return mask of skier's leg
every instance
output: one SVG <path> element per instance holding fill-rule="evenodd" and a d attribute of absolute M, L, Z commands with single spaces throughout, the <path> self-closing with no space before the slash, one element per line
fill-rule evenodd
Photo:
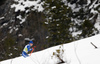
<path fill-rule="evenodd" d="M 26 53 L 24 53 L 26 57 L 30 56 L 25 52 Z"/>
<path fill-rule="evenodd" d="M 25 59 L 27 56 L 26 56 L 24 51 L 23 50 L 22 55 Z"/>
<path fill-rule="evenodd" d="M 26 57 L 23 52 L 22 55 L 24 58 Z"/>

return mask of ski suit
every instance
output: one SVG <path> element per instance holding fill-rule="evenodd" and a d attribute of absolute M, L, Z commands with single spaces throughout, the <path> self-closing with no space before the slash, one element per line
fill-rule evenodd
<path fill-rule="evenodd" d="M 31 47 L 28 43 L 24 48 L 22 54 L 22 56 L 26 58 L 27 57 L 30 55 L 26 54 L 30 51 L 32 51 L 32 48 L 29 47 Z"/>

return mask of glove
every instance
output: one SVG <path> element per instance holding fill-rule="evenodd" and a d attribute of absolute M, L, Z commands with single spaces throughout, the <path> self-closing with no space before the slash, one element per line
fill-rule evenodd
<path fill-rule="evenodd" d="M 36 48 L 36 46 L 33 47 Z"/>

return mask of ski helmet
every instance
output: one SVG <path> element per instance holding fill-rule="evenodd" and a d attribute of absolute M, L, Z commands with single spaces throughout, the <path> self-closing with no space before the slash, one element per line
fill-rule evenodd
<path fill-rule="evenodd" d="M 29 44 L 33 44 L 33 41 L 30 41 Z"/>

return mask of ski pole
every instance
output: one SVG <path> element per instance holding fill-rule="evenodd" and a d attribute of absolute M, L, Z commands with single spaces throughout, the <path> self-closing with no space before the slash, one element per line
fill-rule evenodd
<path fill-rule="evenodd" d="M 34 51 L 34 48 L 32 48 L 33 50 L 31 51 L 30 55 L 30 57 L 33 51 Z"/>
<path fill-rule="evenodd" d="M 36 49 L 36 46 L 35 46 L 31 49 L 33 49 L 30 54 L 30 57 L 31 55 L 34 50 L 35 47 Z"/>

